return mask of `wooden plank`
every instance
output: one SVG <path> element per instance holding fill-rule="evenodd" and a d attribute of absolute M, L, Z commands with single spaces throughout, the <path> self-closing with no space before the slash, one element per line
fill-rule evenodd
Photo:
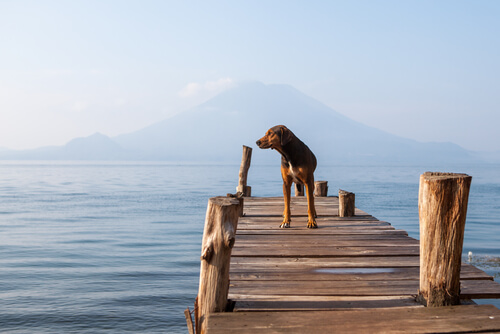
<path fill-rule="evenodd" d="M 243 280 L 267 280 L 286 281 L 293 280 L 304 281 L 341 280 L 419 280 L 419 267 L 401 267 L 399 268 L 370 268 L 376 271 L 371 271 L 366 268 L 321 268 L 317 270 L 303 271 L 305 270 L 291 271 L 261 270 L 262 271 L 248 270 L 239 271 L 231 270 L 230 277 L 230 281 Z M 493 277 L 470 265 L 462 268 L 461 275 L 461 280 L 493 280 Z"/>
<path fill-rule="evenodd" d="M 330 228 L 332 233 L 342 232 L 344 234 L 358 234 L 361 232 L 371 231 L 390 230 L 394 230 L 396 229 L 392 226 L 384 224 L 374 224 L 370 226 L 365 224 L 353 225 L 324 224 L 322 224 L 320 228 Z M 279 229 L 279 225 L 276 221 L 271 224 L 254 224 L 242 225 L 239 231 L 256 230 L 275 230 Z M 296 223 L 294 227 L 303 227 L 297 224 Z M 321 220 L 316 223 L 320 224 Z"/>
<path fill-rule="evenodd" d="M 379 235 L 367 234 L 345 235 L 308 234 L 298 235 L 288 235 L 288 237 L 283 237 L 283 235 L 264 234 L 260 235 L 252 235 L 240 234 L 236 240 L 234 247 L 238 247 L 239 244 L 250 243 L 258 245 L 261 244 L 265 245 L 282 243 L 283 244 L 293 243 L 310 244 L 322 244 L 326 246 L 333 246 L 343 244 L 345 246 L 359 245 L 360 246 L 376 245 L 385 246 L 419 245 L 419 241 L 410 237 L 403 235 Z"/>
<path fill-rule="evenodd" d="M 319 225 L 318 224 L 318 228 L 312 229 L 307 228 L 305 223 L 300 224 L 292 224 L 290 228 L 282 229 L 276 228 L 278 229 L 258 230 L 242 230 L 238 229 L 237 234 L 238 235 L 294 235 L 292 234 L 301 235 L 360 235 L 364 234 L 369 235 L 378 235 L 382 236 L 389 235 L 395 235 L 406 236 L 409 234 L 403 230 L 397 230 L 393 229 L 389 230 L 333 230 L 330 228 L 326 228 Z"/>
<path fill-rule="evenodd" d="M 362 280 L 364 281 L 252 281 L 250 285 L 248 281 L 231 281 L 230 288 L 231 293 L 242 294 L 248 294 L 252 293 L 257 295 L 261 294 L 270 295 L 292 295 L 296 296 L 307 295 L 349 296 L 384 296 L 407 295 L 415 295 L 418 291 L 418 280 L 412 280 L 396 281 L 392 280 L 376 281 Z"/>
<path fill-rule="evenodd" d="M 349 223 L 350 222 L 382 222 L 374 217 L 370 215 L 362 215 L 350 217 L 340 217 L 334 214 L 330 215 L 318 213 L 318 219 L 325 221 L 331 221 L 339 223 L 345 222 Z M 267 216 L 263 214 L 262 210 L 254 210 L 260 215 L 246 215 L 240 218 L 240 222 L 245 223 L 257 221 L 260 222 L 266 222 L 272 215 Z M 307 217 L 306 213 L 298 215 L 293 215 L 292 218 L 299 217 Z M 305 206 L 304 209 L 308 209 Z M 385 223 L 389 222 L 384 221 Z"/>
<path fill-rule="evenodd" d="M 231 293 L 242 294 L 286 295 L 319 295 L 342 296 L 384 296 L 407 295 L 416 295 L 419 288 L 419 280 L 386 280 L 342 280 L 320 281 L 290 281 L 285 280 L 281 281 L 264 281 L 260 280 L 244 281 L 239 280 L 231 281 L 230 288 Z M 461 298 L 472 299 L 485 299 L 500 298 L 500 284 L 494 281 L 488 280 L 468 280 L 466 281 L 461 281 Z"/>
<path fill-rule="evenodd" d="M 322 228 L 330 228 L 334 231 L 341 230 L 352 230 L 352 234 L 356 234 L 357 231 L 362 230 L 394 230 L 395 228 L 389 224 L 384 222 L 376 221 L 371 222 L 373 223 L 364 223 L 356 222 L 352 223 L 348 222 L 324 221 L 318 218 L 317 221 L 318 226 L 320 223 Z M 281 223 L 281 219 L 277 219 L 273 221 L 263 222 L 257 222 L 243 223 L 238 225 L 238 230 L 260 230 L 279 229 L 279 224 Z M 292 220 L 292 223 L 297 223 L 297 220 Z M 298 224 L 293 224 L 297 227 L 301 226 Z M 304 216 L 304 221 L 308 220 Z"/>
<path fill-rule="evenodd" d="M 300 300 L 262 300 L 252 300 L 238 299 L 233 312 L 264 311 L 302 311 L 325 310 L 341 310 L 350 309 L 371 308 L 404 307 L 425 307 L 415 301 L 414 297 L 395 297 L 383 298 L 377 297 L 370 299 L 355 299 L 353 298 L 345 300 L 312 300 L 308 301 Z"/>
<path fill-rule="evenodd" d="M 252 295 L 234 294 L 230 296 L 237 300 L 235 307 L 234 312 L 259 311 L 262 307 L 270 311 L 283 310 L 281 311 L 302 310 L 325 310 L 329 309 L 334 310 L 361 308 L 392 307 L 424 307 L 421 304 L 416 302 L 414 297 L 404 296 L 287 296 L 265 295 Z"/>
<path fill-rule="evenodd" d="M 495 299 L 500 298 L 500 284 L 495 281 L 489 280 L 460 280 L 460 293 L 461 297 L 465 296 L 466 298 L 473 299 Z"/>
<path fill-rule="evenodd" d="M 286 269 L 300 269 L 307 270 L 323 268 L 386 268 L 409 267 L 419 267 L 419 258 L 412 256 L 402 256 L 400 257 L 379 257 L 353 258 L 349 257 L 329 258 L 279 258 L 265 257 L 261 258 L 245 257 L 236 257 L 232 258 L 231 266 L 231 270 L 237 270 L 245 267 L 256 269 L 258 268 L 279 270 Z"/>
<path fill-rule="evenodd" d="M 266 247 L 263 246 L 259 247 L 246 246 L 235 247 L 232 252 L 233 257 L 245 256 L 252 257 L 334 257 L 357 256 L 355 257 L 388 256 L 419 256 L 419 247 L 415 245 L 413 246 L 387 247 L 351 247 L 347 246 L 341 247 L 339 246 L 333 247 L 311 246 L 280 247 L 278 248 L 270 246 Z"/>
<path fill-rule="evenodd" d="M 274 237 L 271 235 L 263 235 L 258 238 L 239 238 L 236 242 L 234 249 L 241 248 L 273 247 L 277 249 L 287 247 L 301 247 L 311 246 L 327 248 L 328 247 L 402 247 L 406 246 L 419 247 L 418 241 L 414 240 L 409 240 L 403 237 L 398 239 L 381 237 L 379 238 L 370 238 L 371 235 L 362 235 L 354 236 L 350 235 L 334 236 L 329 236 L 329 238 L 314 238 L 314 236 L 307 236 L 291 237 L 284 239 L 280 239 L 264 238 L 267 237 Z"/>
<path fill-rule="evenodd" d="M 252 294 L 248 295 L 244 294 L 232 294 L 231 296 L 235 298 L 235 299 L 251 301 L 274 301 L 278 302 L 285 301 L 306 301 L 310 302 L 331 301 L 366 301 L 387 300 L 406 299 L 410 298 L 406 295 L 398 296 L 325 296 L 298 296 L 288 295 L 284 296 L 278 295 L 256 295 Z"/>
<path fill-rule="evenodd" d="M 381 221 L 370 217 L 365 217 L 364 219 L 360 217 L 353 219 L 348 220 L 346 219 L 340 219 L 337 217 L 327 217 L 317 216 L 317 222 L 321 222 L 323 225 L 328 224 L 328 226 L 375 226 L 380 225 L 391 226 L 391 224 L 385 221 Z M 248 225 L 257 227 L 258 226 L 268 227 L 266 226 L 271 225 L 273 221 L 279 220 L 278 218 L 270 217 L 252 217 L 250 218 L 247 217 L 240 219 L 239 224 L 244 226 Z M 300 217 L 306 218 L 307 216 L 305 215 Z"/>
<path fill-rule="evenodd" d="M 247 312 L 215 313 L 210 315 L 208 321 L 208 329 L 210 334 L 235 333 L 325 333 L 334 331 L 341 333 L 463 333 L 483 331 L 494 331 L 500 329 L 500 310 L 490 305 L 468 305 L 437 308 L 383 308 L 341 311 L 311 311 L 306 313 L 297 311 L 285 312 Z"/>

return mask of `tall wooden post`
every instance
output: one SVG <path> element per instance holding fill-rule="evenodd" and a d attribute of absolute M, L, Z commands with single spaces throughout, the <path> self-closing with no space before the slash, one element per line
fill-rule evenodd
<path fill-rule="evenodd" d="M 195 304 L 195 325 L 197 334 L 206 333 L 207 318 L 210 313 L 215 312 L 223 312 L 226 310 L 229 285 L 229 271 L 231 252 L 235 239 L 239 214 L 239 209 L 240 203 L 237 198 L 221 197 L 209 198 L 206 216 L 202 245 L 199 291 Z"/>
<path fill-rule="evenodd" d="M 314 189 L 314 196 L 317 197 L 326 197 L 328 192 L 328 182 L 326 181 L 316 181 L 314 184 L 315 188 Z"/>
<path fill-rule="evenodd" d="M 460 281 L 461 259 L 469 191 L 472 177 L 465 174 L 441 173 L 426 172 L 420 176 L 419 201 L 420 237 L 420 287 L 417 300 L 430 307 L 435 307 L 460 304 Z"/>
<path fill-rule="evenodd" d="M 243 151 L 242 160 L 239 173 L 239 183 L 236 189 L 237 193 L 242 193 L 243 196 L 250 197 L 251 195 L 251 187 L 247 185 L 247 181 L 248 171 L 250 167 L 252 151 L 252 148 L 243 145 Z"/>
<path fill-rule="evenodd" d="M 339 189 L 339 217 L 350 217 L 355 215 L 355 195 L 354 193 Z"/>

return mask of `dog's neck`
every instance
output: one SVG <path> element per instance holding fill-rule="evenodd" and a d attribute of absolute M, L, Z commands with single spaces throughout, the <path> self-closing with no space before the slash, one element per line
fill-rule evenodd
<path fill-rule="evenodd" d="M 292 163 L 290 159 L 290 155 L 284 150 L 282 149 L 284 148 L 276 148 L 276 150 L 280 153 L 282 157 L 285 161 L 287 163 L 291 165 Z"/>
<path fill-rule="evenodd" d="M 296 154 L 298 153 L 296 152 L 302 152 L 296 147 L 301 145 L 300 144 L 304 145 L 297 137 L 296 140 L 288 143 L 279 148 L 275 149 L 282 155 L 284 161 L 289 165 L 293 166 L 297 166 L 301 164 L 301 156 Z"/>

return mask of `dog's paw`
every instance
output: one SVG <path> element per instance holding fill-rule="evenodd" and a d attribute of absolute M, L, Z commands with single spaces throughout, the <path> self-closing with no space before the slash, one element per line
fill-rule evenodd
<path fill-rule="evenodd" d="M 290 228 L 290 222 L 283 222 L 280 226 L 280 228 Z"/>
<path fill-rule="evenodd" d="M 318 228 L 316 221 L 309 221 L 307 225 L 307 228 Z"/>

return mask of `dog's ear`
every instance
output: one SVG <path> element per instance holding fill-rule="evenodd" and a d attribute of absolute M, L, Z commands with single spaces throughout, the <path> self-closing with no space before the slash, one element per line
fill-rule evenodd
<path fill-rule="evenodd" d="M 281 127 L 280 132 L 281 130 L 281 146 L 283 146 L 290 142 L 292 139 L 292 135 L 291 131 L 287 128 L 285 127 Z"/>

